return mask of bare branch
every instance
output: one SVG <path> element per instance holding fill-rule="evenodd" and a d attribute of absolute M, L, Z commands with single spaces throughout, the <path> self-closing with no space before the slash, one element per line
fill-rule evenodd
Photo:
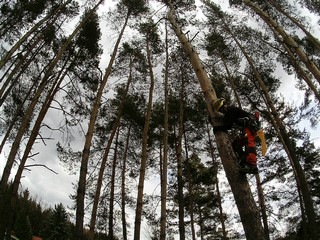
<path fill-rule="evenodd" d="M 43 167 L 54 173 L 58 175 L 58 173 L 50 168 L 43 164 L 33 164 L 31 165 L 26 165 L 25 168 L 26 170 L 31 171 L 30 169 L 27 168 L 34 167 Z"/>

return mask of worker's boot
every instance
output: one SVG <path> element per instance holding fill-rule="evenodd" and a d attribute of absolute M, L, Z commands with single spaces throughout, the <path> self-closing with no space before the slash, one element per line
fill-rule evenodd
<path fill-rule="evenodd" d="M 258 169 L 256 165 L 245 164 L 243 167 L 240 167 L 239 172 L 243 173 L 256 174 L 258 173 Z"/>

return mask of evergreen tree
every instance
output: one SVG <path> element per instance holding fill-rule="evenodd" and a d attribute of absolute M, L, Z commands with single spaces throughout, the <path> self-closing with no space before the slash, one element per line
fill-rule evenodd
<path fill-rule="evenodd" d="M 63 205 L 61 203 L 57 205 L 55 205 L 48 220 L 47 230 L 46 228 L 47 239 L 52 240 L 69 240 L 70 238 L 70 233 L 69 218 L 67 213 Z"/>

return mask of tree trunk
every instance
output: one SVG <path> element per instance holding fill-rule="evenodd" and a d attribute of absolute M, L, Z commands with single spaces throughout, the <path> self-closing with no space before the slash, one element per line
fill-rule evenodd
<path fill-rule="evenodd" d="M 113 239 L 114 232 L 113 229 L 114 208 L 114 201 L 115 183 L 116 168 L 117 162 L 118 143 L 119 133 L 120 129 L 118 127 L 117 129 L 117 133 L 115 141 L 115 147 L 112 165 L 111 182 L 111 187 L 110 185 L 111 190 L 110 191 L 109 210 L 109 225 L 108 234 L 110 239 Z"/>
<path fill-rule="evenodd" d="M 83 231 L 84 209 L 84 203 L 86 188 L 86 180 L 87 170 L 90 152 L 92 138 L 93 138 L 95 124 L 99 109 L 101 100 L 105 86 L 110 75 L 112 70 L 112 66 L 115 60 L 118 48 L 129 18 L 129 14 L 127 14 L 125 21 L 114 47 L 109 63 L 106 69 L 104 77 L 99 87 L 95 100 L 94 104 L 92 108 L 85 141 L 84 147 L 82 153 L 81 164 L 78 184 L 77 195 L 77 200 L 76 207 L 77 205 L 76 214 L 76 232 L 74 240 L 81 240 L 83 237 Z M 95 6 L 94 10 L 104 1 L 102 0 Z"/>
<path fill-rule="evenodd" d="M 225 219 L 224 215 L 226 215 L 223 213 L 222 200 L 219 187 L 219 181 L 217 173 L 218 173 L 218 164 L 216 159 L 214 156 L 214 148 L 212 143 L 210 131 L 209 126 L 207 131 L 208 135 L 209 153 L 211 157 L 213 163 L 214 169 L 214 176 L 216 180 L 215 183 L 217 193 L 217 197 L 219 212 L 219 219 L 221 223 L 222 233 L 222 240 L 227 240 L 227 234 L 225 224 Z"/>
<path fill-rule="evenodd" d="M 224 58 L 222 56 L 221 58 L 222 62 L 226 70 L 227 74 L 227 79 L 230 84 L 232 90 L 234 94 L 236 100 L 239 107 L 242 108 L 241 105 L 240 97 L 237 91 L 236 92 L 236 87 L 234 83 L 233 78 L 230 72 L 227 64 Z"/>
<path fill-rule="evenodd" d="M 28 159 L 30 153 L 38 135 L 41 125 L 52 102 L 56 94 L 59 89 L 60 85 L 67 73 L 63 68 L 60 72 L 61 74 L 56 78 L 56 83 L 52 85 L 51 90 L 49 91 L 45 101 L 38 115 L 38 117 L 34 125 L 27 143 L 22 157 L 20 161 L 19 166 L 12 185 L 11 198 L 11 204 L 9 214 L 9 218 L 8 216 L 9 221 L 6 232 L 8 236 L 10 236 L 12 228 L 14 222 L 14 218 L 16 211 L 16 204 L 18 197 L 18 191 L 23 171 L 25 169 L 25 165 Z M 63 70 L 65 72 L 62 74 Z M 64 67 L 66 67 L 66 63 L 65 65 Z"/>
<path fill-rule="evenodd" d="M 232 148 L 228 135 L 224 132 L 219 131 L 215 133 L 218 151 L 229 183 L 231 187 L 239 212 L 246 236 L 248 240 L 257 240 L 264 239 L 262 226 L 259 215 L 259 212 L 252 195 L 246 176 L 239 173 L 237 165 L 237 160 Z M 216 114 L 213 114 L 210 103 L 217 98 L 214 90 L 199 57 L 197 53 L 180 28 L 175 19 L 172 5 L 169 4 L 171 10 L 169 12 L 167 16 L 183 48 L 190 60 L 196 74 L 207 104 L 209 112 L 213 122 L 213 126 L 217 126 L 219 123 Z"/>
<path fill-rule="evenodd" d="M 28 60 L 27 58 L 29 51 L 24 55 L 22 57 L 15 66 L 14 68 L 7 77 L 6 80 L 1 88 L 0 93 L 0 106 L 2 106 L 5 101 L 7 97 L 12 91 L 13 87 L 18 83 L 18 81 L 23 73 L 27 70 L 32 61 L 35 61 L 35 57 L 38 52 L 39 54 L 39 52 L 45 44 L 44 41 L 36 50 L 34 54 L 32 54 Z M 39 41 L 34 42 L 34 43 L 30 48 L 33 50 L 39 42 L 42 39 L 38 39 Z M 30 88 L 30 89 L 37 84 L 35 80 Z"/>
<path fill-rule="evenodd" d="M 168 38 L 167 23 L 165 26 L 165 43 L 166 49 L 165 47 L 166 55 L 165 65 L 164 82 L 164 93 L 165 97 L 164 102 L 164 120 L 163 133 L 164 131 L 163 138 L 163 146 L 164 144 L 163 151 L 163 156 L 161 176 L 161 205 L 160 228 L 160 240 L 165 240 L 166 238 L 166 212 L 167 190 L 167 185 L 168 151 L 168 101 L 169 103 L 168 94 L 168 81 L 169 63 L 168 42 Z"/>
<path fill-rule="evenodd" d="M 198 210 L 199 212 L 199 219 L 200 235 L 200 240 L 204 240 L 204 233 L 203 220 L 201 207 L 200 206 Z"/>
<path fill-rule="evenodd" d="M 310 89 L 314 94 L 315 96 L 319 101 L 320 103 L 320 92 L 315 85 L 312 79 L 310 79 L 311 75 L 307 73 L 297 60 L 294 54 L 286 44 L 281 41 L 278 42 L 280 42 L 287 53 L 287 56 L 292 65 L 296 72 L 298 76 L 300 76 L 305 82 Z M 274 31 L 276 30 L 272 29 L 274 33 L 276 32 Z"/>
<path fill-rule="evenodd" d="M 127 155 L 129 147 L 130 136 L 131 126 L 128 126 L 128 131 L 127 136 L 124 153 L 122 164 L 122 173 L 121 180 L 122 178 L 121 185 L 121 212 L 122 224 L 123 240 L 127 240 L 127 230 L 126 211 L 126 190 L 125 186 L 126 178 L 125 179 L 126 167 Z"/>
<path fill-rule="evenodd" d="M 178 187 L 177 191 L 178 205 L 179 211 L 178 209 L 179 229 L 179 234 L 180 240 L 184 240 L 185 238 L 185 228 L 184 215 L 185 201 L 184 203 L 183 189 L 184 185 L 182 173 L 183 158 L 182 151 L 183 130 L 184 114 L 184 105 L 183 98 L 184 86 L 184 82 L 182 79 L 179 101 L 179 120 L 178 135 L 176 141 L 176 147 L 177 171 L 177 179 Z"/>
<path fill-rule="evenodd" d="M 68 38 L 55 57 L 50 63 L 46 72 L 31 102 L 28 107 L 23 120 L 21 124 L 18 132 L 12 145 L 11 150 L 8 157 L 7 162 L 2 175 L 1 182 L 0 186 L 3 186 L 7 184 L 10 174 L 15 158 L 17 152 L 19 148 L 21 140 L 28 125 L 37 103 L 39 98 L 45 89 L 49 85 L 48 80 L 51 75 L 53 70 L 59 61 L 62 57 L 67 48 L 75 36 L 89 17 L 89 16 L 83 19 Z"/>
<path fill-rule="evenodd" d="M 97 181 L 92 210 L 91 217 L 89 235 L 89 239 L 93 240 L 94 238 L 94 233 L 95 229 L 97 212 L 100 196 L 104 174 L 105 169 L 109 154 L 114 137 L 118 128 L 119 128 L 121 119 L 125 105 L 127 95 L 132 78 L 131 72 L 132 68 L 132 61 L 130 58 L 130 72 L 127 83 L 125 91 L 122 97 L 121 103 L 118 109 L 117 115 L 108 140 L 104 153 L 101 164 Z"/>
<path fill-rule="evenodd" d="M 140 173 L 138 187 L 137 202 L 136 206 L 135 219 L 134 236 L 134 240 L 140 240 L 141 223 L 142 213 L 143 195 L 145 175 L 147 165 L 148 155 L 148 135 L 151 116 L 152 108 L 152 103 L 154 87 L 154 76 L 152 67 L 151 56 L 151 52 L 148 40 L 147 41 L 147 57 L 150 79 L 149 97 L 148 102 L 145 118 L 145 122 L 143 132 L 143 139 L 141 157 Z"/>
<path fill-rule="evenodd" d="M 292 52 L 296 53 L 299 58 L 305 65 L 308 70 L 312 73 L 316 80 L 320 83 L 320 71 L 319 69 L 312 60 L 308 58 L 307 54 L 303 51 L 292 37 L 284 31 L 284 29 L 266 13 L 261 9 L 254 3 L 249 0 L 243 0 L 243 2 L 253 10 L 268 24 L 270 28 L 274 29 L 279 36 L 281 36 L 282 40 L 289 48 Z"/>
<path fill-rule="evenodd" d="M 190 214 L 190 220 L 191 234 L 192 240 L 195 240 L 196 238 L 195 227 L 194 214 L 194 210 L 193 191 L 193 183 L 190 171 L 188 167 L 187 170 L 186 175 L 188 183 L 189 199 L 189 206 L 188 206 Z M 187 132 L 183 131 L 184 138 L 185 156 L 185 157 L 187 165 L 190 160 L 189 159 L 187 144 L 188 140 L 187 141 L 186 133 Z M 184 99 L 183 95 L 179 98 Z M 182 110 L 182 114 L 183 116 L 183 112 Z M 184 207 L 184 203 L 183 201 L 183 205 Z M 185 129 L 184 127 L 182 128 Z M 184 124 L 182 125 L 184 126 Z M 184 93 L 184 90 L 183 91 Z M 183 121 L 184 123 L 184 120 Z"/>
<path fill-rule="evenodd" d="M 263 192 L 263 188 L 262 187 L 260 178 L 259 174 L 255 174 L 257 186 L 259 201 L 260 207 L 264 229 L 265 238 L 266 240 L 270 240 L 270 238 L 269 234 L 270 234 L 269 230 L 267 214 L 266 209 L 265 200 Z"/>

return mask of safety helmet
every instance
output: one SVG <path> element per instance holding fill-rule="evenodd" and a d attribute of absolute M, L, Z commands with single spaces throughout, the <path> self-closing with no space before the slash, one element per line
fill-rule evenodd
<path fill-rule="evenodd" d="M 225 99 L 223 98 L 217 98 L 219 99 L 215 99 L 212 103 L 212 107 L 214 111 L 215 112 L 219 111 L 219 110 L 223 105 L 225 101 Z"/>

